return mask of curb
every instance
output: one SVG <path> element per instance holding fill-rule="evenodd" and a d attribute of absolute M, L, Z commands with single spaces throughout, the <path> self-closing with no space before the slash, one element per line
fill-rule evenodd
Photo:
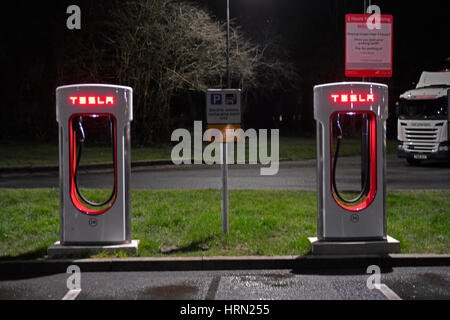
<path fill-rule="evenodd" d="M 33 166 L 16 166 L 0 167 L 0 174 L 21 173 L 51 172 L 57 172 L 59 169 L 59 165 L 41 165 Z M 134 161 L 131 163 L 131 167 L 144 167 L 148 166 L 169 165 L 173 165 L 172 160 L 160 159 L 162 160 L 146 160 Z M 111 169 L 111 163 L 91 163 L 89 164 L 84 164 L 80 165 L 80 169 L 83 170 Z"/>
<path fill-rule="evenodd" d="M 19 173 L 17 174 L 32 173 L 59 172 L 59 165 L 30 165 L 28 166 L 12 166 L 0 167 L 0 174 L 8 174 Z M 131 162 L 131 169 L 138 168 L 161 166 L 172 166 L 179 167 L 194 166 L 199 164 L 184 164 L 178 165 L 174 164 L 172 160 L 166 159 L 158 159 L 156 160 L 139 160 Z M 97 170 L 112 169 L 111 163 L 98 163 L 80 164 L 80 170 Z M 285 159 L 279 159 L 279 162 L 314 160 L 316 160 L 311 158 L 296 160 L 287 158 Z M 247 159 L 245 164 L 249 164 Z M 206 165 L 204 162 L 200 165 Z M 214 166 L 219 166 L 219 164 L 215 164 Z M 237 165 L 243 165 L 241 164 L 234 164 Z"/>
<path fill-rule="evenodd" d="M 310 271 L 328 269 L 365 269 L 370 265 L 377 265 L 383 269 L 389 269 L 395 267 L 450 266 L 450 254 L 390 254 L 381 256 L 314 256 L 310 255 L 304 256 L 228 256 L 194 257 L 128 258 L 110 258 L 51 260 L 20 260 L 0 261 L 0 277 L 5 276 L 25 276 L 62 273 L 66 273 L 68 266 L 77 264 L 83 272 L 108 272 L 131 271 L 195 271 L 218 270 L 283 269 L 289 269 Z"/>

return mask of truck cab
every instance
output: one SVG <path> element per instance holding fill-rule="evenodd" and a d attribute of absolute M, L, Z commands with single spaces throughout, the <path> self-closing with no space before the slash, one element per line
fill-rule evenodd
<path fill-rule="evenodd" d="M 411 164 L 418 164 L 424 160 L 445 160 L 450 161 L 450 137 L 449 126 L 450 114 L 449 110 L 450 106 L 450 72 L 428 72 L 424 71 L 421 75 L 420 79 L 415 89 L 409 90 L 400 95 L 400 99 L 397 105 L 398 123 L 398 156 L 407 160 Z"/>

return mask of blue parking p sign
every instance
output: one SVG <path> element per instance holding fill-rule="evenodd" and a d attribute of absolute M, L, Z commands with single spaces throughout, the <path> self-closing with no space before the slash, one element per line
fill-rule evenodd
<path fill-rule="evenodd" d="M 241 93 L 240 89 L 208 89 L 206 93 L 206 118 L 208 125 L 216 125 L 220 124 L 233 125 L 235 124 L 240 125 L 241 123 Z"/>
<path fill-rule="evenodd" d="M 222 103 L 222 94 L 220 93 L 213 93 L 215 94 L 211 94 L 211 105 L 221 105 Z"/>

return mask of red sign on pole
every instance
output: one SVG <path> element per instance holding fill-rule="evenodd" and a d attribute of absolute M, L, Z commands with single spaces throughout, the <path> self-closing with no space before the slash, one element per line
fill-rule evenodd
<path fill-rule="evenodd" d="M 392 77 L 392 53 L 393 19 L 392 15 L 380 15 L 379 23 L 379 29 L 374 28 L 370 29 L 367 22 L 371 14 L 346 14 L 345 59 L 345 73 L 346 77 Z"/>

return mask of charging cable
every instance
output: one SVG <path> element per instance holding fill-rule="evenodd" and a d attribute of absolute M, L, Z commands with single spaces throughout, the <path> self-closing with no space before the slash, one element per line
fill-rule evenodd
<path fill-rule="evenodd" d="M 90 201 L 83 196 L 78 186 L 77 175 L 82 154 L 83 147 L 86 139 L 85 133 L 83 127 L 83 123 L 82 125 L 83 119 L 80 115 L 78 123 L 78 130 L 80 133 L 79 145 L 79 149 L 76 161 L 74 176 L 74 181 L 75 187 L 77 194 L 82 201 L 91 206 L 96 207 L 101 207 L 105 205 L 110 202 L 113 198 L 115 194 L 115 182 L 114 184 L 112 192 L 108 199 L 106 201 L 98 203 Z M 116 158 L 115 160 L 114 143 L 114 126 L 113 119 L 109 116 L 110 124 L 110 131 L 112 151 L 113 161 L 113 166 L 115 169 L 115 164 Z"/>
<path fill-rule="evenodd" d="M 370 178 L 370 167 L 368 164 L 366 167 L 362 189 L 360 193 L 356 198 L 348 200 L 343 198 L 340 193 L 336 185 L 336 171 L 338 156 L 339 158 L 340 145 L 343 138 L 343 131 L 340 122 L 340 114 L 337 114 L 337 126 L 338 130 L 336 148 L 333 158 L 333 166 L 332 183 L 333 189 L 336 195 L 341 202 L 348 203 L 355 203 L 361 200 L 363 196 L 367 195 L 368 182 Z M 364 160 L 369 161 L 367 155 Z M 370 145 L 366 143 L 367 147 Z M 368 153 L 363 153 L 366 155 Z"/>

